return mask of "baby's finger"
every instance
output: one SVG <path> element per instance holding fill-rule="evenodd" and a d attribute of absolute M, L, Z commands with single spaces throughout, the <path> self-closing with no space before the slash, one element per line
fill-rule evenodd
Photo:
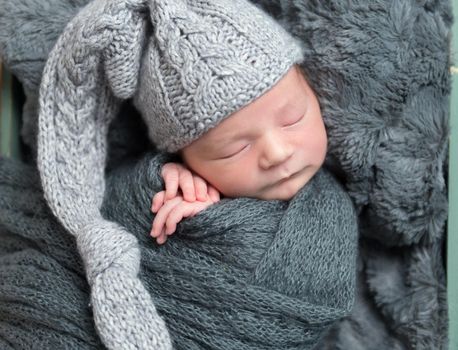
<path fill-rule="evenodd" d="M 195 193 L 198 201 L 206 201 L 207 199 L 207 185 L 206 181 L 199 176 L 195 175 L 193 176 L 195 191 Z"/>
<path fill-rule="evenodd" d="M 213 186 L 209 185 L 208 188 L 208 195 L 210 199 L 213 203 L 220 201 L 220 195 L 219 191 L 215 188 Z"/>
<path fill-rule="evenodd" d="M 166 227 L 165 231 L 166 235 L 170 235 L 175 232 L 176 228 L 176 225 L 185 217 L 191 216 L 193 212 L 193 208 L 194 204 L 191 204 L 183 202 L 181 203 L 175 207 L 173 209 L 169 214 L 166 221 Z"/>
<path fill-rule="evenodd" d="M 157 244 L 161 245 L 165 243 L 167 240 L 167 235 L 165 234 L 161 235 L 160 237 L 156 238 L 156 240 Z"/>
<path fill-rule="evenodd" d="M 180 175 L 179 173 L 179 169 L 177 165 L 173 163 L 167 163 L 162 167 L 161 174 L 165 183 L 166 196 L 164 197 L 167 199 L 171 199 L 176 197 L 178 189 Z"/>
<path fill-rule="evenodd" d="M 165 203 L 160 209 L 154 218 L 151 232 L 151 236 L 156 238 L 160 236 L 165 224 L 165 223 L 170 211 L 183 200 L 182 197 L 176 197 L 166 202 Z"/>
<path fill-rule="evenodd" d="M 184 200 L 191 202 L 193 202 L 196 200 L 195 195 L 194 182 L 192 173 L 187 169 L 182 169 L 180 170 L 179 179 L 179 185 L 183 193 Z"/>
<path fill-rule="evenodd" d="M 167 235 L 165 233 L 165 228 L 161 233 L 161 234 L 156 240 L 156 242 L 160 245 L 164 244 L 165 243 L 167 239 Z"/>
<path fill-rule="evenodd" d="M 156 213 L 160 208 L 163 204 L 165 199 L 165 191 L 160 191 L 153 196 L 152 205 L 151 209 L 153 213 Z"/>

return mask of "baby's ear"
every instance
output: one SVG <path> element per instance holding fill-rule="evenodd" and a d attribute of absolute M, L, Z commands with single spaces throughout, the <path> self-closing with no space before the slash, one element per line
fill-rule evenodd
<path fill-rule="evenodd" d="M 131 11 L 123 23 L 119 23 L 120 29 L 116 31 L 117 35 L 113 37 L 111 42 L 106 48 L 103 56 L 105 73 L 109 84 L 115 96 L 122 99 L 126 99 L 133 96 L 137 87 L 143 48 L 145 43 L 145 39 L 147 22 L 147 17 L 144 12 L 138 11 Z"/>

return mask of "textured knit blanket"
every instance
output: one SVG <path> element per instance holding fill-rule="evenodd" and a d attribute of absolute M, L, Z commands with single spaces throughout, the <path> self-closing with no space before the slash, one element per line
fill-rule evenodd
<path fill-rule="evenodd" d="M 447 149 L 450 79 L 449 39 L 452 22 L 451 1 L 348 1 L 256 0 L 310 50 L 303 66 L 320 100 L 330 142 L 327 164 L 340 178 L 357 207 L 361 233 L 357 300 L 351 315 L 336 324 L 317 349 L 447 349 L 447 317 L 444 260 L 444 226 L 447 213 L 446 189 Z M 27 99 L 24 111 L 23 140 L 30 146 L 29 159 L 32 164 L 35 151 L 36 110 L 37 92 L 41 74 L 48 53 L 64 26 L 87 1 L 53 0 L 19 0 L 14 2 L 0 1 L 0 51 L 3 59 L 24 85 Z M 132 111 L 128 109 L 123 113 L 132 113 L 132 119 L 120 118 L 113 124 L 110 137 L 110 170 L 136 158 L 141 150 L 148 146 L 143 127 Z M 3 321 L 20 305 L 25 308 L 41 305 L 23 300 L 13 305 L 14 299 L 2 291 L 1 327 L 14 327 L 18 330 L 32 328 L 54 339 L 64 334 L 59 318 L 48 314 L 27 325 L 27 320 Z M 18 242 L 28 249 L 23 255 L 30 263 L 25 269 L 45 271 L 33 258 L 33 254 L 47 254 L 49 246 L 39 239 L 17 237 Z M 77 267 L 67 274 L 68 300 L 77 300 L 73 293 L 82 293 L 84 280 Z M 52 306 L 53 299 L 45 293 L 31 293 L 45 306 L 39 310 L 59 310 L 59 305 Z M 60 254 L 66 258 L 76 248 L 58 235 L 53 235 L 55 244 L 63 248 Z M 75 301 L 75 307 L 67 310 L 72 319 L 80 317 L 86 325 L 92 321 Z M 24 273 L 21 280 L 27 285 L 46 286 L 41 280 L 33 281 L 35 274 Z M 81 340 L 97 343 L 83 328 L 73 325 Z M 23 196 L 17 196 L 13 202 L 26 201 L 28 186 L 23 186 Z M 31 217 L 39 215 L 24 207 L 23 215 Z M 48 229 L 58 231 L 51 222 Z M 11 290 L 7 282 L 2 290 Z M 1 247 L 6 252 L 7 240 Z M 13 204 L 3 202 L 7 209 Z"/>
<path fill-rule="evenodd" d="M 119 168 L 110 175 L 103 208 L 104 217 L 118 222 L 138 236 L 142 250 L 141 279 L 151 293 L 159 313 L 164 319 L 176 349 L 311 349 L 334 322 L 348 315 L 354 303 L 356 267 L 357 229 L 354 210 L 348 195 L 324 168 L 290 201 L 265 201 L 247 198 L 226 199 L 178 225 L 177 233 L 163 246 L 158 247 L 148 235 L 152 215 L 149 211 L 151 194 L 161 189 L 160 165 L 166 157 L 144 156 L 135 166 L 130 165 Z M 2 248 L 0 252 L 1 302 L 0 344 L 2 349 L 38 349 L 89 348 L 98 343 L 88 307 L 89 292 L 73 239 L 56 221 L 43 200 L 36 172 L 33 168 L 3 160 L 0 164 L 0 229 L 2 233 Z"/>

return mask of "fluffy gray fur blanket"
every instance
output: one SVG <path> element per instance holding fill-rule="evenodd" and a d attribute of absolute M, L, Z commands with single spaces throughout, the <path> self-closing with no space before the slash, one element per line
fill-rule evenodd
<path fill-rule="evenodd" d="M 450 85 L 449 36 L 452 22 L 450 1 L 380 0 L 375 1 L 255 0 L 301 40 L 310 51 L 303 65 L 320 100 L 330 141 L 327 165 L 340 177 L 357 208 L 361 231 L 358 277 L 358 296 L 352 314 L 335 325 L 317 349 L 445 349 L 447 341 L 447 317 L 443 252 L 445 222 L 447 211 L 446 189 L 447 147 Z M 87 0 L 20 0 L 13 2 L 0 0 L 0 52 L 9 67 L 23 83 L 27 97 L 24 118 L 23 139 L 30 146 L 33 163 L 37 89 L 41 72 L 48 53 L 65 24 Z M 109 169 L 116 169 L 121 163 L 136 159 L 141 148 L 148 146 L 138 118 L 119 119 L 113 124 L 110 137 L 111 155 Z M 46 250 L 31 238 L 20 238 L 29 271 L 43 268 L 33 258 L 33 254 L 46 254 Z M 58 319 L 50 317 L 28 326 L 38 328 L 41 333 L 57 338 L 62 332 Z M 84 286 L 78 268 L 73 268 L 66 285 L 72 293 L 80 293 Z M 11 315 L 14 300 L 2 297 L 0 312 L 3 326 L 6 312 Z M 67 312 L 88 325 L 87 309 L 78 311 L 81 304 Z M 75 330 L 81 339 L 97 346 L 97 341 L 75 324 Z M 62 246 L 61 254 L 69 254 L 75 247 L 57 237 L 55 243 Z M 52 302 L 47 294 L 39 294 L 44 304 Z M 19 327 L 21 320 L 12 320 L 9 325 Z M 2 242 L 2 255 L 9 249 Z M 39 215 L 25 210 L 24 215 Z M 53 268 L 63 268 L 57 263 Z M 57 229 L 50 223 L 50 230 Z M 28 193 L 24 185 L 24 197 Z"/>

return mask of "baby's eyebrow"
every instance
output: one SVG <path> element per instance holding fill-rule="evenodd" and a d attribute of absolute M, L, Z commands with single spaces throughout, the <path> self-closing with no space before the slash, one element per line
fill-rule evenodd
<path fill-rule="evenodd" d="M 287 102 L 280 105 L 276 107 L 274 114 L 275 117 L 279 117 L 285 114 L 287 111 L 292 110 L 295 108 L 297 108 L 295 103 L 291 102 L 292 101 L 287 101 Z"/>
<path fill-rule="evenodd" d="M 240 140 L 248 137 L 249 135 L 245 133 L 240 133 L 232 135 L 231 135 L 227 137 L 223 137 L 223 138 L 218 140 L 214 143 L 215 147 L 214 146 L 215 150 L 216 151 L 220 150 L 229 145 Z"/>

